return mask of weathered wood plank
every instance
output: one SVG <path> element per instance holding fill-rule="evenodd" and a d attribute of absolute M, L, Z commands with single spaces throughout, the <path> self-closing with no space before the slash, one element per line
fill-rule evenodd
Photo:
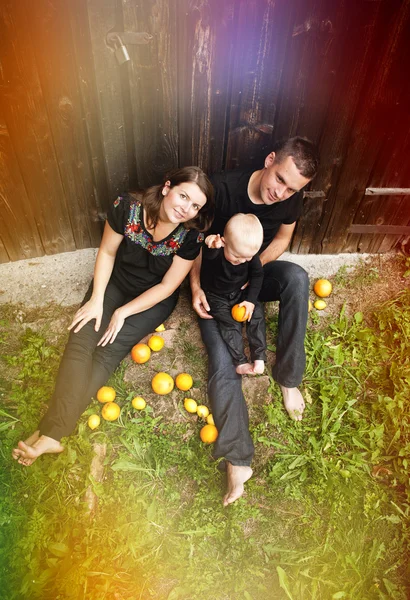
<path fill-rule="evenodd" d="M 61 180 L 55 153 L 53 137 L 37 71 L 30 34 L 32 27 L 30 15 L 24 8 L 23 4 L 5 0 L 0 7 L 0 38 L 2 42 L 2 68 L 3 84 L 0 91 L 2 110 L 17 158 L 43 246 L 47 254 L 75 250 L 75 245 L 67 209 L 64 198 L 64 190 Z"/>
<path fill-rule="evenodd" d="M 80 91 L 83 114 L 83 125 L 86 129 L 91 158 L 91 165 L 93 173 L 95 205 L 97 212 L 92 218 L 102 223 L 104 213 L 107 209 L 111 198 L 109 192 L 105 166 L 105 159 L 99 120 L 97 93 L 89 23 L 86 3 L 82 0 L 71 0 L 67 5 L 76 66 L 77 79 Z M 93 237 L 93 243 L 97 241 Z"/>
<path fill-rule="evenodd" d="M 42 90 L 46 106 L 56 154 L 57 163 L 64 190 L 63 200 L 66 204 L 75 241 L 77 248 L 86 248 L 98 245 L 101 238 L 101 226 L 97 218 L 98 210 L 94 194 L 95 187 L 87 141 L 87 133 L 83 125 L 83 116 L 74 58 L 73 45 L 70 33 L 67 3 L 62 0 L 37 0 L 34 5 L 26 0 L 26 7 L 31 13 L 31 38 Z"/>
<path fill-rule="evenodd" d="M 114 0 L 87 0 L 88 20 L 92 48 L 97 95 L 99 120 L 99 124 L 102 136 L 109 198 L 114 199 L 119 192 L 129 188 L 127 145 L 127 136 L 132 135 L 130 123 L 125 123 L 124 117 L 121 72 L 125 70 L 124 79 L 124 85 L 126 85 L 127 72 L 128 64 L 118 66 L 114 53 L 114 47 L 109 47 L 106 42 L 107 33 L 112 30 L 122 30 L 121 12 L 117 10 L 118 1 Z"/>
<path fill-rule="evenodd" d="M 276 116 L 278 97 L 285 63 L 286 47 L 284 41 L 289 33 L 291 25 L 291 14 L 292 8 L 287 5 L 269 0 L 236 3 L 234 53 L 234 61 L 232 77 L 232 87 L 226 165 L 227 169 L 235 168 L 260 167 L 272 147 L 272 138 Z"/>
<path fill-rule="evenodd" d="M 137 166 L 139 187 L 144 187 L 158 183 L 160 177 L 168 171 L 176 167 L 178 163 L 177 100 L 177 72 L 176 49 L 178 5 L 175 1 L 157 0 L 135 4 L 122 0 L 124 27 L 126 31 L 146 32 L 154 37 L 147 45 L 131 45 L 127 46 L 131 61 L 129 68 L 129 81 L 132 110 L 133 141 Z"/>
<path fill-rule="evenodd" d="M 359 224 L 352 224 L 349 228 L 349 233 L 367 233 L 372 234 L 376 233 L 381 234 L 391 234 L 399 236 L 404 235 L 410 234 L 410 226 L 388 225 L 381 225 Z"/>
<path fill-rule="evenodd" d="M 14 261 L 43 255 L 44 251 L 35 222 L 32 208 L 19 167 L 18 163 L 5 122 L 0 113 L 0 236 L 2 240 L 0 252 L 0 262 Z"/>

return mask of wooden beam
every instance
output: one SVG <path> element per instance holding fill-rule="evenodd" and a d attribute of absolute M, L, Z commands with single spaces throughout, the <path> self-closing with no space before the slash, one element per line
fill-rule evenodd
<path fill-rule="evenodd" d="M 358 234 L 379 234 L 404 235 L 410 235 L 410 226 L 381 225 L 372 225 L 352 224 L 349 229 L 349 233 Z"/>
<path fill-rule="evenodd" d="M 410 195 L 410 188 L 366 188 L 365 195 Z"/>

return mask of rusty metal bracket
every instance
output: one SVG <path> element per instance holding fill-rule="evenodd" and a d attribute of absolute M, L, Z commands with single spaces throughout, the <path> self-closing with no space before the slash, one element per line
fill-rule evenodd
<path fill-rule="evenodd" d="M 127 44 L 136 45 L 134 44 L 142 45 L 147 44 L 153 39 L 152 35 L 146 32 L 115 31 L 111 31 L 106 35 L 106 40 L 109 45 L 115 45 L 120 37 L 123 44 Z"/>

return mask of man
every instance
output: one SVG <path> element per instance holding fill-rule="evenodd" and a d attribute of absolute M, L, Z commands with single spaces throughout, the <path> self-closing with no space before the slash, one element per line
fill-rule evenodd
<path fill-rule="evenodd" d="M 305 404 L 298 387 L 301 383 L 306 362 L 304 345 L 308 308 L 309 280 L 306 272 L 299 266 L 289 262 L 277 260 L 289 245 L 296 223 L 302 212 L 303 204 L 303 189 L 315 176 L 318 166 L 317 151 L 313 144 L 304 138 L 295 137 L 279 144 L 266 158 L 264 168 L 256 171 L 233 171 L 215 175 L 212 180 L 215 189 L 216 211 L 211 233 L 222 234 L 226 223 L 232 215 L 240 212 L 255 214 L 261 222 L 264 230 L 264 239 L 260 253 L 260 257 L 264 270 L 264 279 L 259 298 L 263 302 L 279 300 L 279 315 L 276 362 L 272 372 L 282 391 L 284 405 L 290 417 L 295 420 L 301 420 Z M 241 386 L 241 376 L 237 374 L 230 354 L 219 332 L 218 325 L 208 313 L 209 307 L 205 294 L 200 285 L 200 273 L 201 257 L 197 258 L 190 273 L 193 306 L 200 318 L 199 323 L 202 337 L 208 352 L 209 368 L 208 391 L 215 423 L 219 433 L 214 450 L 214 458 L 224 457 L 227 476 L 227 492 L 224 498 L 225 507 L 243 495 L 244 484 L 252 475 L 251 462 L 254 450 L 248 427 L 248 413 Z"/>

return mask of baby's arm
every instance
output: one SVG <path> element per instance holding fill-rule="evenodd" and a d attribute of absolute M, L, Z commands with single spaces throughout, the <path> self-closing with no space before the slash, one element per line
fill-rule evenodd
<path fill-rule="evenodd" d="M 206 237 L 205 242 L 208 248 L 214 249 L 218 249 L 222 247 L 224 247 L 225 243 L 224 242 L 224 238 L 222 237 L 218 234 L 214 235 L 210 235 Z"/>

